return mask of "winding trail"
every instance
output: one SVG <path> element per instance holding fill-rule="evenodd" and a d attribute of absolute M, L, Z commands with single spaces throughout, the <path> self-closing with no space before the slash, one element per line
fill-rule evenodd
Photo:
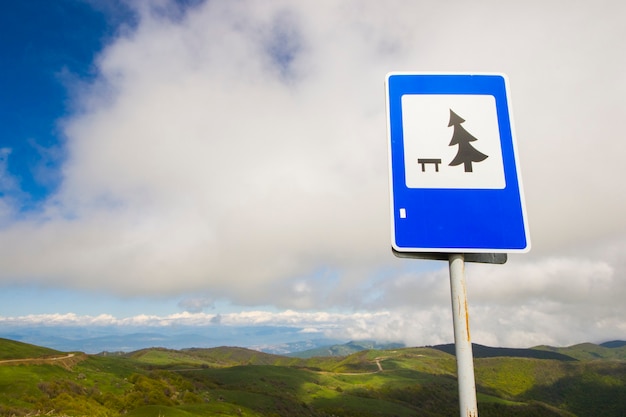
<path fill-rule="evenodd" d="M 0 360 L 0 365 L 5 364 L 35 363 L 33 362 L 41 363 L 45 363 L 50 362 L 50 363 L 61 360 L 69 359 L 74 357 L 76 353 L 69 353 L 69 354 L 62 356 L 46 358 L 26 358 L 18 359 Z"/>
<path fill-rule="evenodd" d="M 378 370 L 369 372 L 342 372 L 322 371 L 318 371 L 318 373 L 327 374 L 339 375 L 350 376 L 354 376 L 367 375 L 376 374 L 384 371 L 381 362 L 382 361 L 388 358 L 386 357 L 378 357 L 374 359 L 374 361 L 378 368 Z"/>

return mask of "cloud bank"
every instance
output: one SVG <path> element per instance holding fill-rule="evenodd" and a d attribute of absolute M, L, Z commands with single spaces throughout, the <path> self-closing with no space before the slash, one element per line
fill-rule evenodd
<path fill-rule="evenodd" d="M 169 2 L 137 2 L 135 27 L 122 32 L 97 56 L 97 80 L 76 92 L 75 112 L 62 121 L 67 159 L 62 167 L 60 188 L 35 212 L 15 214 L 6 195 L 1 199 L 0 279 L 4 284 L 25 283 L 103 291 L 124 295 L 173 295 L 195 292 L 245 305 L 272 305 L 288 309 L 377 309 L 394 312 L 393 317 L 371 325 L 350 327 L 355 334 L 433 334 L 448 338 L 449 316 L 446 265 L 394 259 L 389 250 L 387 147 L 383 80 L 388 71 L 507 72 L 511 81 L 513 110 L 533 242 L 533 253 L 513 258 L 506 266 L 476 266 L 469 269 L 470 297 L 476 297 L 476 319 L 485 330 L 474 333 L 488 342 L 517 344 L 547 338 L 559 342 L 625 331 L 618 318 L 623 315 L 624 264 L 617 255 L 626 243 L 623 142 L 615 128 L 626 110 L 626 57 L 620 52 L 626 31 L 620 18 L 626 7 L 618 1 L 582 2 L 460 2 L 344 0 L 297 4 L 283 0 L 259 2 L 215 0 L 174 12 Z M 196 312 L 211 304 L 200 299 L 183 307 Z M 13 184 L 4 172 L 1 185 Z"/>

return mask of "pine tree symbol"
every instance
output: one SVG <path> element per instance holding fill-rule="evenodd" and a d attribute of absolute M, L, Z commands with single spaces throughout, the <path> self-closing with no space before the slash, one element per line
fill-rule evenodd
<path fill-rule="evenodd" d="M 472 167 L 472 162 L 480 162 L 489 157 L 476 149 L 469 143 L 478 140 L 461 125 L 466 121 L 450 109 L 450 118 L 448 127 L 453 126 L 454 128 L 453 134 L 449 146 L 453 146 L 458 145 L 458 152 L 454 159 L 450 162 L 449 166 L 457 166 L 463 164 L 465 172 L 473 172 Z"/>

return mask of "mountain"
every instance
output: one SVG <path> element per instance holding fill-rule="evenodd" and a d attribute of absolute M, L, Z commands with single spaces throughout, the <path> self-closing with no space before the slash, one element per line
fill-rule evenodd
<path fill-rule="evenodd" d="M 344 342 L 336 339 L 320 338 L 313 339 L 301 340 L 293 342 L 257 344 L 249 346 L 249 348 L 263 352 L 280 355 L 296 355 L 300 352 L 306 352 L 325 348 L 331 345 L 339 344 Z"/>
<path fill-rule="evenodd" d="M 542 359 L 547 359 L 565 361 L 575 361 L 575 358 L 559 352 L 546 349 L 541 349 L 535 348 L 531 349 L 513 348 L 491 347 L 476 344 L 472 344 L 473 358 L 507 357 Z M 432 347 L 455 356 L 455 344 L 445 344 L 434 346 Z"/>
<path fill-rule="evenodd" d="M 402 343 L 379 343 L 375 341 L 351 341 L 344 344 L 335 344 L 297 352 L 289 353 L 288 356 L 303 358 L 321 357 L 328 356 L 347 356 L 354 353 L 366 350 L 378 350 L 402 348 L 406 346 Z"/>
<path fill-rule="evenodd" d="M 534 349 L 563 354 L 579 360 L 596 360 L 603 359 L 607 360 L 611 359 L 620 360 L 626 360 L 626 342 L 620 341 L 613 341 L 598 345 L 590 343 L 584 343 L 566 347 L 561 347 L 539 346 L 532 349 Z"/>
<path fill-rule="evenodd" d="M 600 344 L 600 346 L 608 348 L 620 348 L 626 346 L 626 341 L 618 340 L 613 340 L 615 341 L 610 341 L 603 343 Z"/>

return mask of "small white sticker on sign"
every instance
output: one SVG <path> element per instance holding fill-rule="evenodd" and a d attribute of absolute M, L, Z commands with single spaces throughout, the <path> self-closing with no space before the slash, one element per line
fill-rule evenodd
<path fill-rule="evenodd" d="M 450 95 L 406 94 L 401 97 L 406 187 L 411 188 L 502 189 L 506 187 L 495 97 L 491 95 Z"/>

